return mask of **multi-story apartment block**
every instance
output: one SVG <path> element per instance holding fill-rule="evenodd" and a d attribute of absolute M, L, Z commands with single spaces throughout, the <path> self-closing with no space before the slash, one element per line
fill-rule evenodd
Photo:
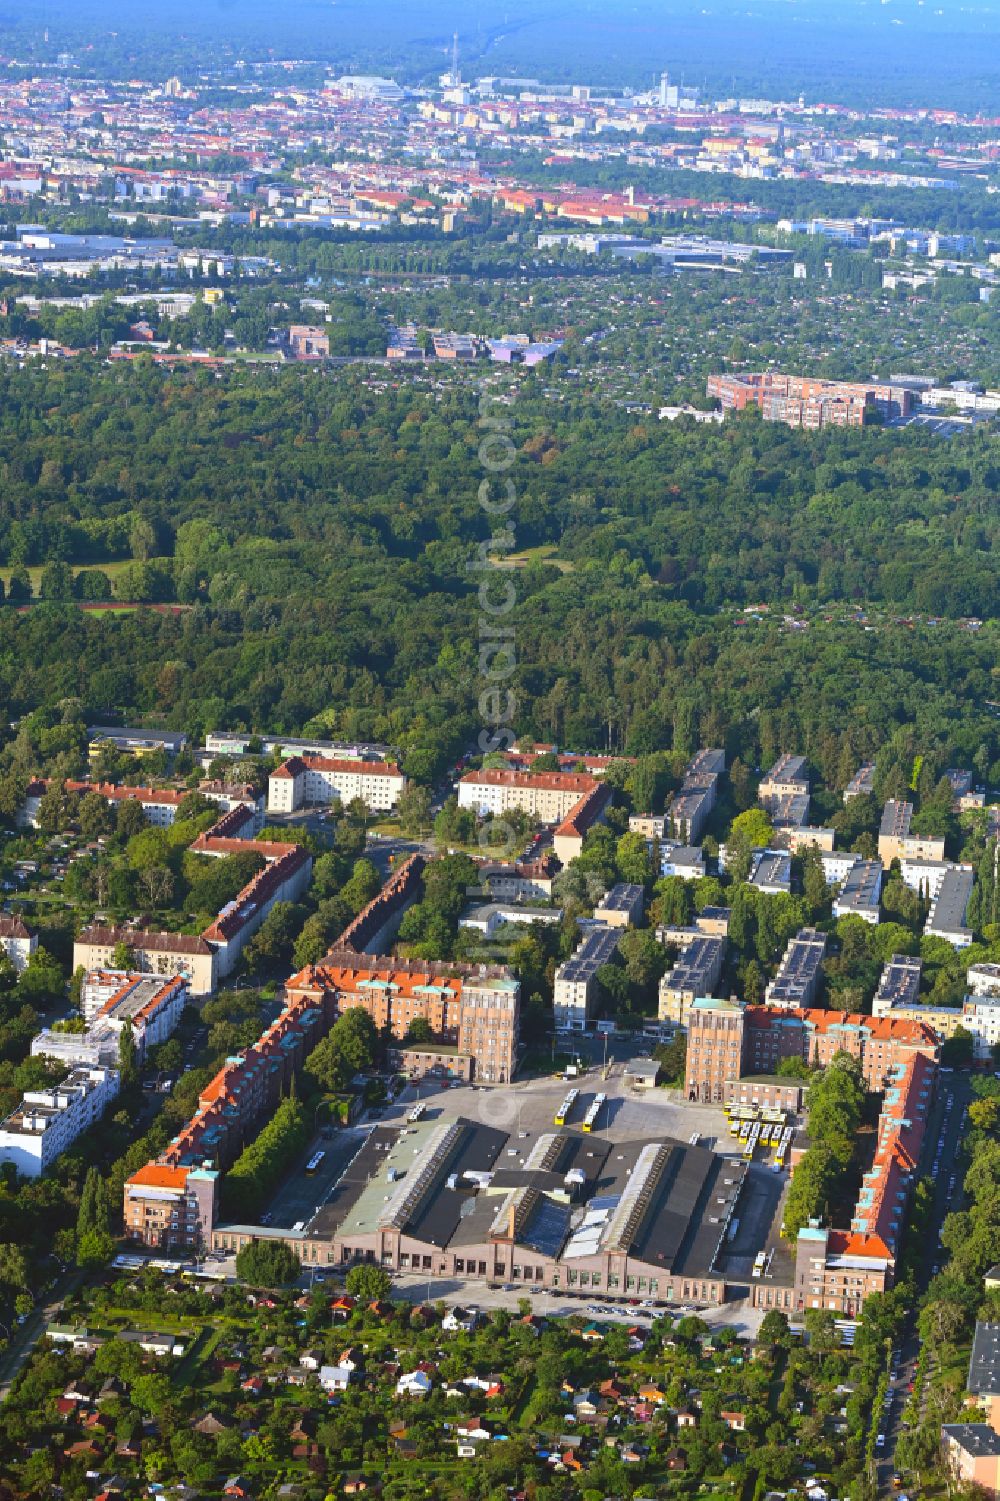
<path fill-rule="evenodd" d="M 623 928 L 637 924 L 642 917 L 645 900 L 645 891 L 643 886 L 625 882 L 615 884 L 601 899 L 594 911 L 595 920 L 607 926 Z"/>
<path fill-rule="evenodd" d="M 775 372 L 709 376 L 706 394 L 719 400 L 724 411 L 741 411 L 756 404 L 766 421 L 782 422 L 789 426 L 816 429 L 827 426 L 861 426 L 877 417 L 906 416 L 912 408 L 912 392 L 907 388 L 878 383 L 861 384 L 785 375 Z"/>
<path fill-rule="evenodd" d="M 799 1232 L 796 1248 L 793 1307 L 800 1312 L 810 1308 L 826 1309 L 841 1317 L 856 1318 L 869 1294 L 884 1291 L 892 1285 L 912 1187 L 915 1182 L 935 1086 L 936 1062 L 925 1054 L 918 1053 L 889 1067 L 881 1084 L 883 1095 L 874 1161 L 863 1177 L 849 1230 L 831 1229 L 813 1221 Z"/>
<path fill-rule="evenodd" d="M 731 1096 L 733 1083 L 748 1074 L 773 1074 L 783 1057 L 796 1057 L 813 1066 L 827 1066 L 839 1050 L 858 1058 L 867 1087 L 880 1092 L 890 1070 L 920 1052 L 936 1059 L 938 1038 L 926 1024 L 890 1015 L 878 1018 L 852 1013 L 803 1008 L 781 1009 L 769 1006 L 741 1006 L 734 1002 L 702 997 L 695 1001 L 689 1011 L 686 1089 L 689 1099 L 707 1103 L 722 1103 Z"/>
<path fill-rule="evenodd" d="M 143 1060 L 147 1050 L 169 1038 L 177 1026 L 189 994 L 186 980 L 176 975 L 166 980 L 135 974 L 119 974 L 113 978 L 120 982 L 110 995 L 95 1007 L 92 1000 L 83 1004 L 84 1015 L 89 1024 L 87 1030 L 81 1033 L 43 1031 L 32 1041 L 32 1056 L 47 1056 L 67 1062 L 91 1062 L 117 1066 L 121 1033 L 126 1026 L 130 1027 L 139 1061 Z M 87 988 L 90 997 L 99 985 Z"/>
<path fill-rule="evenodd" d="M 894 859 L 913 858 L 927 858 L 940 861 L 944 859 L 945 839 L 927 836 L 911 835 L 910 830 L 914 809 L 912 803 L 891 799 L 886 802 L 881 821 L 878 840 L 878 854 L 884 866 L 889 866 Z"/>
<path fill-rule="evenodd" d="M 684 845 L 672 840 L 665 840 L 660 845 L 660 874 L 665 877 L 676 876 L 686 880 L 695 880 L 704 877 L 707 869 L 703 850 L 701 846 Z"/>
<path fill-rule="evenodd" d="M 169 1164 L 157 1161 L 148 1163 L 129 1178 L 124 1189 L 123 1217 L 126 1235 L 147 1247 L 192 1250 L 205 1243 L 214 1222 L 219 1174 L 217 1170 Z"/>
<path fill-rule="evenodd" d="M 995 1065 L 1000 1047 L 1000 995 L 981 995 L 966 994 L 959 1017 L 962 1027 L 972 1035 L 974 1062 L 980 1065 Z"/>
<path fill-rule="evenodd" d="M 785 753 L 780 756 L 762 780 L 758 788 L 758 801 L 767 809 L 774 800 L 786 797 L 809 795 L 809 782 L 806 757 Z"/>
<path fill-rule="evenodd" d="M 293 812 L 304 806 L 327 806 L 337 802 L 345 804 L 359 797 L 372 811 L 388 811 L 395 807 L 406 786 L 406 780 L 396 763 L 371 760 L 352 760 L 305 755 L 292 757 L 270 775 L 268 787 L 268 810 L 276 812 Z"/>
<path fill-rule="evenodd" d="M 674 966 L 660 979 L 658 997 L 658 1020 L 686 1027 L 691 1007 L 698 998 L 712 996 L 721 974 L 726 945 L 724 938 L 698 935 L 690 938 L 683 948 Z"/>
<path fill-rule="evenodd" d="M 851 871 L 862 857 L 851 851 L 823 851 L 820 857 L 825 881 L 828 886 L 840 885 L 846 880 Z"/>
<path fill-rule="evenodd" d="M 864 762 L 852 777 L 843 793 L 843 800 L 846 805 L 853 797 L 871 795 L 874 791 L 875 762 Z"/>
<path fill-rule="evenodd" d="M 117 1069 L 76 1067 L 60 1085 L 25 1092 L 21 1102 L 0 1124 L 0 1162 L 10 1163 L 23 1177 L 36 1178 L 43 1174 L 55 1159 L 84 1131 L 99 1120 L 110 1103 L 118 1094 L 120 1079 Z"/>
<path fill-rule="evenodd" d="M 748 883 L 764 893 L 775 895 L 790 892 L 792 875 L 791 858 L 788 851 L 775 849 L 753 851 L 748 878 Z"/>
<path fill-rule="evenodd" d="M 886 1015 L 896 1007 L 917 1005 L 919 998 L 922 962 L 919 957 L 895 954 L 884 966 L 877 991 L 873 1000 L 872 1013 L 875 1017 Z"/>
<path fill-rule="evenodd" d="M 475 1078 L 487 1083 L 509 1083 L 516 1067 L 519 1036 L 520 985 L 507 968 L 496 966 L 434 964 L 374 957 L 366 964 L 357 953 L 334 950 L 320 965 L 308 966 L 286 982 L 287 997 L 310 999 L 339 1015 L 357 1005 L 368 1011 L 378 1030 L 402 1041 L 417 1017 L 426 1020 L 436 1040 L 455 1046 L 473 1060 Z"/>
<path fill-rule="evenodd" d="M 134 968 L 142 973 L 163 977 L 179 976 L 186 980 L 192 996 L 213 994 L 217 985 L 217 957 L 215 949 L 201 936 L 154 932 L 124 927 L 93 926 L 83 929 L 74 942 L 73 967 L 86 970 L 113 970 L 116 947 L 123 945 L 129 950 Z"/>
<path fill-rule="evenodd" d="M 519 809 L 540 823 L 556 825 L 553 836 L 553 852 L 562 865 L 579 855 L 587 832 L 603 818 L 612 797 L 611 789 L 590 772 L 540 772 L 511 769 L 470 771 L 458 782 L 458 801 L 460 806 L 474 809 L 480 816 L 491 815 L 498 819 L 508 810 Z"/>
<path fill-rule="evenodd" d="M 971 866 L 959 865 L 951 868 L 946 872 L 934 897 L 924 930 L 927 936 L 940 937 L 957 948 L 965 948 L 972 944 L 974 934 L 966 924 L 968 908 L 974 885 L 974 871 Z"/>
<path fill-rule="evenodd" d="M 31 956 L 38 947 L 37 933 L 32 929 L 18 916 L 0 915 L 0 950 L 19 972 L 25 969 Z"/>
<path fill-rule="evenodd" d="M 950 861 L 928 857 L 905 856 L 900 859 L 900 877 L 905 885 L 916 892 L 924 899 L 931 900 L 936 897 L 947 872 L 953 868 Z"/>
<path fill-rule="evenodd" d="M 819 984 L 826 947 L 826 936 L 815 929 L 801 929 L 788 943 L 776 976 L 768 985 L 765 992 L 765 1001 L 772 1006 L 786 1008 L 809 1007 L 813 1001 Z"/>
<path fill-rule="evenodd" d="M 1000 964 L 984 963 L 977 963 L 969 967 L 966 978 L 966 988 L 969 995 L 982 997 L 1000 996 Z"/>
<path fill-rule="evenodd" d="M 870 925 L 878 925 L 880 916 L 879 905 L 883 871 L 881 860 L 868 860 L 858 860 L 849 872 L 842 888 L 834 900 L 832 909 L 834 917 L 857 916 Z"/>
<path fill-rule="evenodd" d="M 499 817 L 508 810 L 517 809 L 543 824 L 560 824 L 584 796 L 593 790 L 596 781 L 589 773 L 559 772 L 539 772 L 495 769 L 467 772 L 458 783 L 458 806 L 474 809 L 478 814 Z"/>

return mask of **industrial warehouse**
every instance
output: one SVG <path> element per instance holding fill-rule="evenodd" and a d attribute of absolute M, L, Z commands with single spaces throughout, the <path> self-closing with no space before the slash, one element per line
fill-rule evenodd
<path fill-rule="evenodd" d="M 583 1127 L 514 1134 L 469 1119 L 435 1120 L 413 1112 L 400 1128 L 374 1127 L 309 1223 L 293 1232 L 274 1230 L 269 1233 L 292 1244 L 307 1266 L 346 1266 L 365 1260 L 395 1272 L 415 1272 L 550 1290 L 607 1292 L 665 1303 L 722 1304 L 727 1288 L 720 1265 L 747 1169 L 744 1163 L 704 1147 L 671 1139 L 608 1142 Z M 257 1227 L 217 1226 L 210 1233 L 214 1249 L 229 1252 L 266 1232 Z"/>

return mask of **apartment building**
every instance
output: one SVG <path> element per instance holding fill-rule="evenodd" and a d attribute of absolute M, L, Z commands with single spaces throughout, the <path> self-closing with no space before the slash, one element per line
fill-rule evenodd
<path fill-rule="evenodd" d="M 725 753 L 719 748 L 706 748 L 699 751 L 687 765 L 681 786 L 672 798 L 666 817 L 662 820 L 652 817 L 630 822 L 630 829 L 646 833 L 648 837 L 663 838 L 667 836 L 688 846 L 697 846 L 709 817 L 717 801 L 718 781 L 725 769 Z"/>
<path fill-rule="evenodd" d="M 809 1007 L 815 999 L 821 976 L 826 947 L 826 936 L 815 929 L 801 929 L 788 943 L 776 976 L 765 989 L 765 1000 L 768 1005 L 785 1008 Z"/>
<path fill-rule="evenodd" d="M 809 782 L 806 757 L 785 753 L 780 756 L 764 777 L 758 787 L 758 801 L 767 809 L 773 800 L 785 797 L 809 795 Z"/>
<path fill-rule="evenodd" d="M 736 375 L 711 375 L 706 388 L 708 396 L 719 400 L 724 411 L 741 411 L 752 405 L 758 406 L 765 421 L 782 422 L 789 426 L 813 429 L 829 426 L 862 426 L 880 416 L 884 418 L 909 415 L 914 398 L 910 389 L 876 382 L 852 383 L 785 375 L 774 371 Z"/>
<path fill-rule="evenodd" d="M 852 777 L 843 793 L 843 800 L 846 805 L 853 797 L 870 795 L 874 793 L 875 762 L 864 762 Z"/>
<path fill-rule="evenodd" d="M 880 918 L 879 904 L 882 885 L 883 867 L 879 859 L 857 861 L 848 874 L 842 888 L 833 901 L 832 910 L 834 917 L 857 916 L 870 925 L 878 925 Z"/>
<path fill-rule="evenodd" d="M 767 894 L 790 893 L 792 873 L 790 852 L 776 849 L 753 850 L 747 881 L 750 885 Z"/>
<path fill-rule="evenodd" d="M 846 880 L 851 871 L 861 858 L 857 853 L 846 851 L 822 851 L 820 858 L 825 881 L 828 886 L 840 885 Z"/>
<path fill-rule="evenodd" d="M 114 969 L 115 948 L 123 944 L 130 952 L 130 963 L 137 971 L 167 979 L 176 975 L 186 980 L 191 996 L 212 995 L 217 987 L 217 952 L 202 936 L 167 933 L 157 933 L 135 928 L 93 925 L 82 930 L 74 942 L 73 965 L 86 971 Z"/>
<path fill-rule="evenodd" d="M 903 856 L 899 862 L 901 879 L 905 885 L 926 900 L 931 900 L 937 896 L 945 875 L 952 868 L 952 862 L 924 856 Z"/>
<path fill-rule="evenodd" d="M 886 802 L 881 820 L 878 841 L 878 856 L 887 868 L 895 859 L 912 858 L 927 858 L 939 861 L 944 859 L 945 839 L 926 836 L 911 835 L 910 830 L 914 809 L 913 804 L 907 801 L 891 799 Z"/>
<path fill-rule="evenodd" d="M 223 979 L 233 972 L 243 949 L 278 902 L 295 902 L 308 886 L 312 868 L 312 858 L 302 847 L 293 845 L 270 846 L 280 852 L 221 911 L 215 921 L 204 930 L 201 938 L 215 951 L 217 980 Z M 255 849 L 268 850 L 268 845 L 255 845 Z"/>
<path fill-rule="evenodd" d="M 310 999 L 338 1015 L 358 1005 L 368 1012 L 379 1031 L 401 1040 L 406 1037 L 412 1022 L 418 1018 L 426 1020 L 436 1040 L 453 1046 L 473 1060 L 475 1079 L 489 1083 L 509 1083 L 516 1068 L 519 1037 L 520 985 L 507 968 L 496 966 L 435 964 L 375 957 L 365 964 L 361 955 L 344 950 L 333 950 L 321 964 L 306 967 L 286 983 L 287 997 Z"/>
<path fill-rule="evenodd" d="M 922 962 L 919 957 L 895 954 L 884 966 L 873 1002 L 872 1013 L 875 1017 L 886 1015 L 895 1008 L 917 1005 L 919 998 Z"/>
<path fill-rule="evenodd" d="M 962 1027 L 973 1036 L 973 1061 L 980 1066 L 995 1066 L 1000 1046 L 1000 995 L 974 995 L 966 994 L 959 1017 Z"/>
<path fill-rule="evenodd" d="M 919 1053 L 892 1066 L 884 1081 L 874 1162 L 863 1176 L 849 1231 L 827 1231 L 825 1245 L 812 1225 L 800 1234 L 796 1260 L 796 1308 L 822 1307 L 848 1317 L 857 1316 L 868 1294 L 892 1286 L 900 1244 L 923 1150 L 925 1135 L 936 1088 L 937 1066 L 934 1059 Z"/>
<path fill-rule="evenodd" d="M 117 1069 L 78 1067 L 73 1069 L 62 1083 L 48 1088 L 26 1091 L 19 1105 L 0 1124 L 0 1163 L 10 1163 L 23 1178 L 40 1177 L 81 1133 L 99 1120 L 119 1091 L 120 1078 Z"/>
<path fill-rule="evenodd" d="M 632 883 L 617 883 L 603 896 L 594 911 L 595 920 L 607 926 L 624 928 L 638 924 L 642 917 L 645 903 L 645 891 L 643 886 Z"/>
<path fill-rule="evenodd" d="M 686 1090 L 689 1100 L 721 1104 L 731 1097 L 735 1081 L 750 1074 L 773 1074 L 783 1057 L 796 1057 L 813 1066 L 826 1067 L 838 1051 L 845 1051 L 858 1059 L 868 1089 L 881 1091 L 890 1070 L 920 1052 L 936 1060 L 938 1043 L 934 1032 L 924 1023 L 890 1015 L 879 1018 L 859 1014 L 800 1007 L 742 1006 L 735 1002 L 702 997 L 693 1002 L 689 1012 Z"/>
<path fill-rule="evenodd" d="M 37 933 L 26 924 L 22 918 L 0 913 L 0 951 L 8 958 L 15 969 L 19 972 L 25 968 L 38 945 Z"/>
<path fill-rule="evenodd" d="M 1000 964 L 984 963 L 972 964 L 967 971 L 966 982 L 967 994 L 979 997 L 1000 996 Z"/>
<path fill-rule="evenodd" d="M 458 782 L 458 806 L 472 809 L 481 816 L 499 817 L 508 810 L 518 809 L 542 824 L 560 824 L 584 796 L 593 790 L 596 780 L 588 773 L 560 772 L 538 772 L 494 769 L 468 772 Z"/>
<path fill-rule="evenodd" d="M 130 1177 L 124 1188 L 123 1218 L 126 1236 L 151 1249 L 193 1250 L 205 1243 L 214 1223 L 219 1174 L 218 1170 L 150 1162 Z"/>
<path fill-rule="evenodd" d="M 1000 1435 L 987 1423 L 955 1423 L 942 1425 L 941 1432 L 942 1454 L 949 1473 L 957 1483 L 976 1488 L 974 1492 L 994 1501 L 1000 1496 Z"/>
<path fill-rule="evenodd" d="M 673 840 L 666 840 L 660 843 L 660 873 L 662 877 L 676 876 L 686 880 L 701 879 L 706 873 L 706 864 L 702 847 L 681 844 Z"/>
<path fill-rule="evenodd" d="M 599 823 L 603 822 L 613 794 L 610 788 L 601 782 L 595 782 L 591 789 L 585 793 L 556 827 L 553 833 L 553 852 L 561 864 L 565 865 L 581 854 L 587 833 Z"/>
<path fill-rule="evenodd" d="M 622 935 L 622 927 L 595 923 L 587 928 L 575 953 L 556 970 L 554 984 L 554 1024 L 557 1030 L 585 1031 L 594 1007 L 598 989 L 597 971 L 613 959 Z"/>
<path fill-rule="evenodd" d="M 173 977 L 166 981 L 140 975 L 117 976 L 123 983 L 95 1009 L 91 1006 L 88 1029 L 80 1033 L 44 1030 L 32 1040 L 31 1056 L 45 1056 L 67 1064 L 82 1064 L 117 1067 L 120 1054 L 120 1036 L 126 1025 L 130 1028 L 140 1064 L 145 1057 L 148 1048 L 166 1040 L 175 1030 L 188 997 L 188 985 L 182 977 Z"/>
<path fill-rule="evenodd" d="M 833 852 L 835 843 L 836 832 L 832 827 L 804 825 L 798 826 L 787 826 L 776 830 L 775 842 L 783 845 L 793 854 L 813 848 L 825 853 Z"/>
<path fill-rule="evenodd" d="M 967 924 L 967 912 L 974 885 L 974 869 L 970 866 L 958 865 L 946 871 L 932 903 L 924 929 L 925 935 L 942 938 L 956 948 L 964 948 L 972 945 L 974 934 Z"/>
<path fill-rule="evenodd" d="M 305 755 L 291 757 L 270 775 L 268 785 L 268 811 L 290 813 L 306 806 L 328 806 L 335 803 L 346 804 L 359 797 L 372 811 L 389 811 L 396 806 L 406 786 L 406 780 L 396 763 L 371 760 L 353 760 Z"/>
<path fill-rule="evenodd" d="M 658 1018 L 686 1028 L 691 1005 L 698 998 L 712 995 L 720 979 L 725 953 L 726 943 L 722 937 L 697 935 L 691 938 L 684 946 L 674 965 L 661 977 L 658 993 Z"/>
<path fill-rule="evenodd" d="M 119 786 L 113 783 L 67 780 L 63 784 L 66 790 L 82 796 L 94 794 L 104 798 L 111 807 L 128 802 L 138 802 L 142 807 L 148 823 L 158 827 L 169 827 L 175 821 L 177 809 L 188 791 L 171 788 L 155 788 L 147 786 Z M 35 781 L 29 787 L 17 820 L 21 826 L 37 827 L 40 802 L 50 783 L 46 781 Z"/>
<path fill-rule="evenodd" d="M 289 998 L 283 1011 L 254 1044 L 229 1059 L 202 1092 L 191 1120 L 157 1157 L 126 1180 L 123 1196 L 123 1213 L 127 1235 L 147 1246 L 188 1248 L 211 1244 L 220 1172 L 229 1166 L 290 1088 L 306 1056 L 327 1031 L 336 1013 L 331 999 L 298 994 Z"/>

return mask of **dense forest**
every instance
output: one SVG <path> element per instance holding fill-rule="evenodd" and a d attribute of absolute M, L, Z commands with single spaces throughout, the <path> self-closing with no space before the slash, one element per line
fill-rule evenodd
<path fill-rule="evenodd" d="M 169 374 L 141 363 L 122 370 L 82 357 L 71 364 L 0 370 L 0 554 L 8 602 L 0 614 L 0 716 L 9 721 L 72 696 L 93 716 L 149 719 L 195 730 L 214 725 L 372 735 L 401 745 L 413 775 L 432 777 L 463 747 L 478 722 L 477 577 L 469 565 L 492 532 L 479 502 L 478 402 L 472 386 L 447 379 L 411 388 L 361 373 L 254 369 Z M 518 728 L 580 748 L 648 750 L 721 740 L 755 762 L 781 744 L 826 760 L 825 738 L 867 753 L 909 725 L 919 740 L 997 761 L 995 586 L 1000 443 L 983 432 L 944 443 L 926 434 L 869 429 L 805 435 L 747 418 L 715 428 L 657 422 L 567 391 L 562 401 L 546 400 L 538 376 L 525 373 L 508 393 L 517 503 L 494 562 L 516 563 Z M 160 606 L 123 614 L 84 614 L 74 600 L 113 595 L 119 603 Z"/>

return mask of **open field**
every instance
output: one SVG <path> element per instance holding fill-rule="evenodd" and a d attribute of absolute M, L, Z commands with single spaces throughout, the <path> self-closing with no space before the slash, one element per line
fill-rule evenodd
<path fill-rule="evenodd" d="M 134 559 L 121 559 L 105 562 L 70 563 L 70 567 L 75 578 L 82 571 L 93 570 L 100 571 L 112 580 L 125 570 L 133 566 Z M 45 565 L 32 565 L 27 568 L 33 591 L 37 593 Z M 12 566 L 0 566 L 0 578 L 6 587 L 14 570 Z M 154 558 L 149 560 L 154 563 L 167 560 Z"/>

